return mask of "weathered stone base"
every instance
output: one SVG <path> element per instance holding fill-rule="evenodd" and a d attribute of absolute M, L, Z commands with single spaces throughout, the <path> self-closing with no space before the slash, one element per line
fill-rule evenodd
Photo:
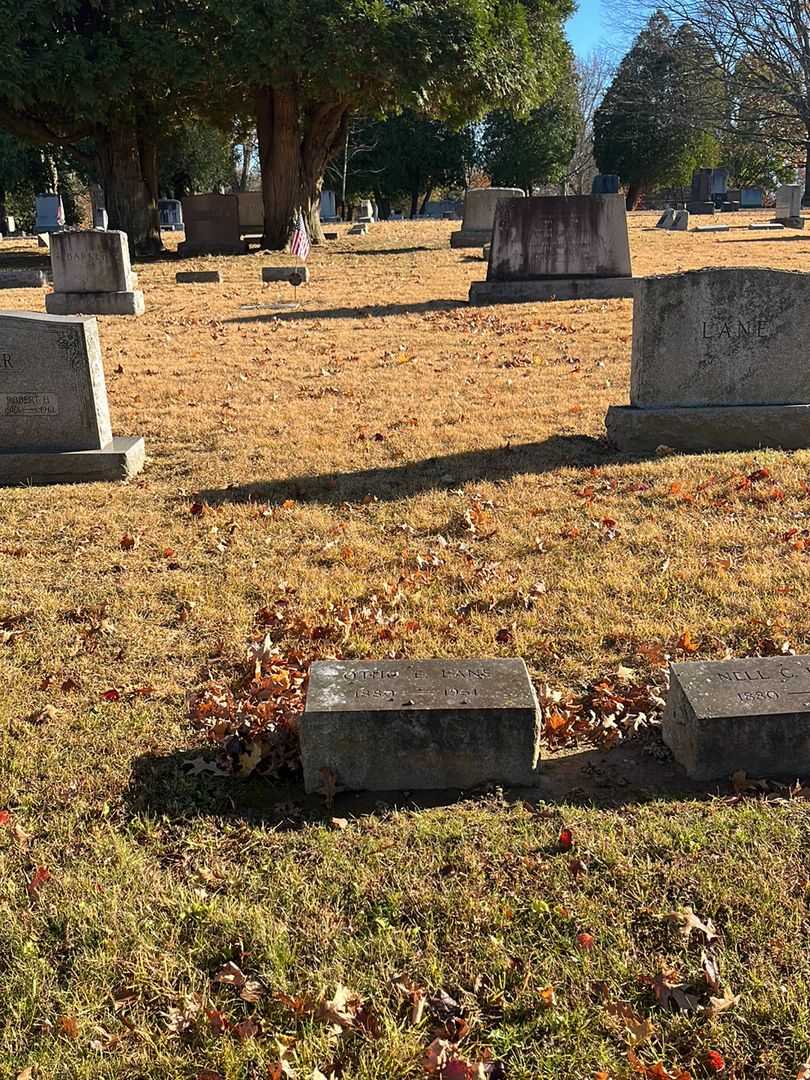
<path fill-rule="evenodd" d="M 45 295 L 46 313 L 60 315 L 84 314 L 89 315 L 143 315 L 145 310 L 143 293 L 139 291 L 129 291 L 125 292 L 53 292 Z"/>
<path fill-rule="evenodd" d="M 481 247 L 491 241 L 492 230 L 462 230 L 450 234 L 450 245 L 452 249 Z"/>
<path fill-rule="evenodd" d="M 798 217 L 780 218 L 773 219 L 773 224 L 781 224 L 786 228 L 803 230 L 805 226 L 805 219 L 799 215 Z"/>
<path fill-rule="evenodd" d="M 630 277 L 604 278 L 551 279 L 507 282 L 473 282 L 470 289 L 469 302 L 474 305 L 593 299 L 632 298 L 634 279 Z"/>
<path fill-rule="evenodd" d="M 204 271 L 181 271 L 176 273 L 175 278 L 176 284 L 213 283 L 222 283 L 223 279 L 221 271 L 217 270 L 208 270 Z"/>
<path fill-rule="evenodd" d="M 210 255 L 233 255 L 246 254 L 249 249 L 246 241 L 223 244 L 224 243 L 206 245 L 183 241 L 178 245 L 177 253 L 180 258 L 196 257 Z"/>
<path fill-rule="evenodd" d="M 6 270 L 0 271 L 0 289 L 33 288 L 42 288 L 47 284 L 46 272 L 39 270 Z"/>
<path fill-rule="evenodd" d="M 115 438 L 105 447 L 99 450 L 57 452 L 53 451 L 0 452 L 0 486 L 19 484 L 48 484 L 122 480 L 135 475 L 142 470 L 145 460 L 145 446 L 143 438 Z"/>
<path fill-rule="evenodd" d="M 683 451 L 720 451 L 753 450 L 765 447 L 797 449 L 810 447 L 810 405 L 757 405 L 753 406 L 721 406 L 645 409 L 628 406 L 610 406 L 606 418 L 607 438 L 622 451 L 642 454 L 653 453 L 660 445 Z"/>

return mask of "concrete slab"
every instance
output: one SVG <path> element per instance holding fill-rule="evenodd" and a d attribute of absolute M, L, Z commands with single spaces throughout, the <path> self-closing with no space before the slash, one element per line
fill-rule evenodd
<path fill-rule="evenodd" d="M 500 304 L 597 299 L 631 298 L 634 293 L 634 279 L 630 277 L 554 279 L 503 282 L 497 281 L 473 282 L 470 288 L 469 301 L 472 305 Z"/>
<path fill-rule="evenodd" d="M 114 437 L 106 446 L 96 450 L 62 451 L 0 452 L 0 486 L 23 484 L 39 485 L 123 480 L 135 475 L 142 470 L 145 460 L 145 446 L 143 438 Z"/>
<path fill-rule="evenodd" d="M 47 283 L 47 276 L 43 270 L 0 270 L 0 289 L 35 288 L 43 288 Z"/>
<path fill-rule="evenodd" d="M 54 292 L 46 294 L 45 301 L 46 313 L 60 315 L 84 314 L 91 315 L 143 315 L 145 310 L 144 297 L 142 291 L 128 291 L 124 292 Z"/>
<path fill-rule="evenodd" d="M 631 406 L 610 406 L 606 418 L 608 441 L 624 452 L 639 454 L 652 454 L 661 445 L 686 452 L 753 450 L 765 447 L 796 449 L 810 447 L 810 405 L 776 405 L 716 406 L 672 408 L 639 408 Z"/>
<path fill-rule="evenodd" d="M 220 270 L 209 270 L 207 271 L 180 271 L 176 273 L 175 278 L 176 284 L 215 283 L 222 283 L 223 276 Z"/>

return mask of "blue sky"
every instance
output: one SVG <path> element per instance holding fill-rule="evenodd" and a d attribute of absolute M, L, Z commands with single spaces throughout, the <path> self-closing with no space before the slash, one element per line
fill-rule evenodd
<path fill-rule="evenodd" d="M 585 56 L 595 48 L 607 43 L 607 38 L 602 0 L 578 0 L 578 9 L 567 25 L 568 35 L 576 53 L 580 56 Z"/>

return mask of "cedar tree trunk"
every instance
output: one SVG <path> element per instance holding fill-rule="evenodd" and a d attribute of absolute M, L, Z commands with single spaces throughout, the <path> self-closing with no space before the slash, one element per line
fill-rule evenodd
<path fill-rule="evenodd" d="M 146 256 L 158 254 L 162 249 L 157 204 L 157 154 L 154 140 L 144 135 L 140 137 L 130 128 L 104 129 L 96 134 L 96 161 L 111 229 L 120 229 L 127 233 L 131 250 L 135 255 Z"/>

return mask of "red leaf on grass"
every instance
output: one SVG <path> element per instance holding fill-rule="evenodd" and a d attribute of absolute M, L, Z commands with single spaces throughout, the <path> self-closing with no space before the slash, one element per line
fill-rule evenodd
<path fill-rule="evenodd" d="M 27 886 L 28 893 L 32 898 L 36 896 L 39 891 L 42 887 L 51 877 L 50 871 L 44 866 L 38 866 L 35 871 L 30 881 Z"/>

